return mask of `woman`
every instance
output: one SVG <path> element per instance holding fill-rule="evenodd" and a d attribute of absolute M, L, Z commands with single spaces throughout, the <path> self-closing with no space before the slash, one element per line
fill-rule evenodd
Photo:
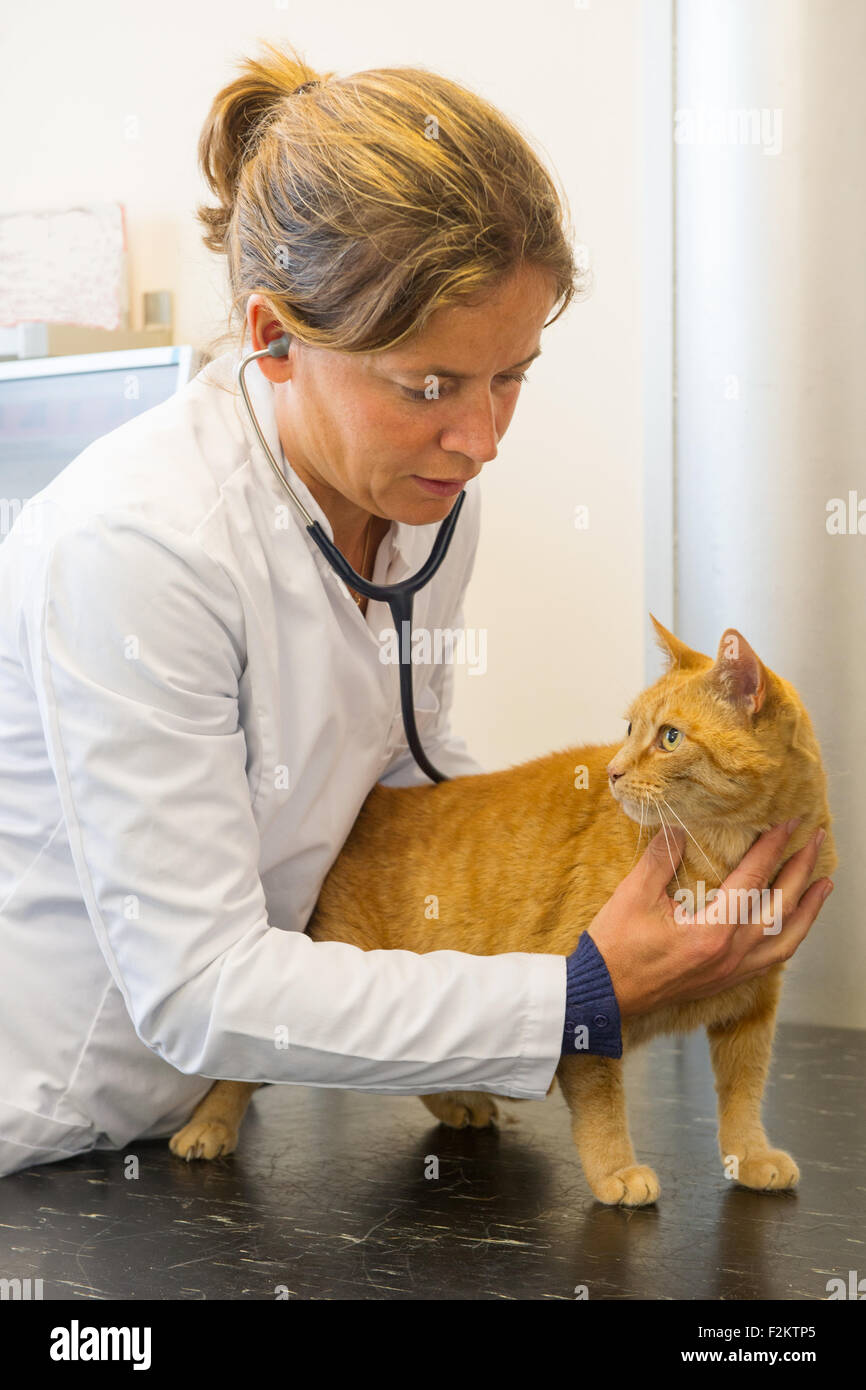
<path fill-rule="evenodd" d="M 767 940 L 758 934 L 761 959 L 686 946 L 659 906 L 672 871 L 656 840 L 628 879 L 627 913 L 620 895 L 572 957 L 371 951 L 303 935 L 321 885 L 372 785 L 425 781 L 405 745 L 394 666 L 378 659 L 388 608 L 350 593 L 316 550 L 271 469 L 235 391 L 236 350 L 220 355 L 178 395 L 94 443 L 26 507 L 0 551 L 0 706 L 6 734 L 0 755 L 0 974 L 4 998 L 0 1052 L 0 1172 L 174 1132 L 217 1077 L 414 1094 L 469 1088 L 540 1099 L 577 1022 L 591 1020 L 590 1049 L 620 1056 L 619 1011 L 709 992 L 766 966 Z M 210 248 L 227 253 L 233 299 L 256 351 L 284 332 L 292 337 L 287 359 L 260 358 L 246 374 L 265 436 L 295 490 L 359 573 L 388 584 L 418 569 L 460 486 L 467 496 L 446 561 L 415 602 L 418 627 L 457 628 L 479 533 L 478 473 L 496 453 L 543 329 L 580 288 L 552 182 L 519 133 L 477 96 L 431 73 L 399 68 L 321 82 L 294 56 L 272 49 L 217 95 L 200 140 L 201 165 L 219 206 L 200 210 Z M 415 666 L 417 725 L 429 759 L 452 777 L 481 770 L 449 730 L 450 666 Z M 779 959 L 804 936 L 818 908 L 802 853 L 789 861 L 786 932 L 771 945 Z M 742 864 L 768 876 L 782 850 L 781 833 L 768 831 Z"/>

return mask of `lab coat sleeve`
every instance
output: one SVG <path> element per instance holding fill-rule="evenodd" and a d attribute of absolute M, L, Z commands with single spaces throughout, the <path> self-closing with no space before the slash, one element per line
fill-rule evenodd
<path fill-rule="evenodd" d="M 454 663 L 440 660 L 434 667 L 428 684 L 440 704 L 433 729 L 418 729 L 424 750 L 434 767 L 450 778 L 484 773 L 486 769 L 472 757 L 464 739 L 454 734 L 450 726 L 453 699 Z M 464 514 L 458 519 L 458 528 L 467 520 L 471 528 L 470 536 L 452 610 L 442 625 L 457 633 L 465 627 L 464 610 L 465 596 L 473 572 L 480 530 L 481 494 L 476 484 L 473 493 L 467 493 Z M 379 780 L 385 786 L 401 787 L 431 784 L 430 780 L 416 762 L 403 734 L 403 744 Z M 481 673 L 482 665 L 478 664 L 474 669 Z M 486 661 L 486 642 L 483 652 Z"/>
<path fill-rule="evenodd" d="M 566 968 L 563 956 L 518 953 L 484 957 L 455 952 L 366 951 L 344 942 L 321 942 L 270 926 L 258 866 L 260 844 L 245 770 L 246 747 L 237 698 L 246 652 L 242 603 L 230 574 L 193 538 L 130 516 L 101 515 L 76 519 L 46 544 L 28 592 L 25 642 L 78 880 L 103 955 L 142 1043 L 184 1074 L 410 1094 L 475 1087 L 527 1099 L 544 1097 L 561 1054 Z"/>

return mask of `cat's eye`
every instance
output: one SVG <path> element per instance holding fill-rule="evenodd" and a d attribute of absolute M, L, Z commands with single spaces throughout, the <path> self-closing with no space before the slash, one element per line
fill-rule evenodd
<path fill-rule="evenodd" d="M 627 736 L 631 735 L 632 728 L 632 724 L 630 721 L 628 724 L 627 732 Z"/>
<path fill-rule="evenodd" d="M 663 726 L 661 733 L 661 746 L 667 750 L 671 750 L 677 747 L 683 739 L 684 735 L 682 731 L 671 726 Z"/>

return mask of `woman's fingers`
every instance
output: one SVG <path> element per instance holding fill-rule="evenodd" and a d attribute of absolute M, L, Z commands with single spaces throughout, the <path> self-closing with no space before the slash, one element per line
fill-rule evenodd
<path fill-rule="evenodd" d="M 832 882 L 822 878 L 809 886 L 799 899 L 798 905 L 790 914 L 786 913 L 782 931 L 777 935 L 768 935 L 754 943 L 740 962 L 751 974 L 762 973 L 771 966 L 790 959 L 811 928 L 824 902 L 829 883 L 832 892 Z"/>
<path fill-rule="evenodd" d="M 773 892 L 780 892 L 784 897 L 784 916 L 795 910 L 814 872 L 824 832 L 818 830 L 800 850 L 788 859 L 774 880 Z"/>
<path fill-rule="evenodd" d="M 715 901 L 706 908 L 705 919 L 708 924 L 749 925 L 760 929 L 760 935 L 778 935 L 786 918 L 795 910 L 814 871 L 819 849 L 814 836 L 778 870 L 786 845 L 795 826 L 791 822 L 772 828 L 760 837 L 726 878 L 717 892 Z M 772 878 L 775 882 L 772 890 L 767 886 Z"/>
<path fill-rule="evenodd" d="M 716 982 L 701 989 L 699 998 L 718 993 L 720 988 L 739 984 L 766 973 L 771 968 L 790 959 L 809 932 L 827 896 L 832 890 L 832 883 L 826 879 L 819 879 L 804 892 L 795 910 L 786 917 L 782 931 L 777 935 L 754 935 L 746 949 L 739 954 L 734 968 L 726 975 L 723 986 Z M 732 950 L 742 946 L 744 930 L 740 928 L 732 943 Z"/>
<path fill-rule="evenodd" d="M 785 848 L 797 823 L 789 821 L 764 832 L 754 843 L 724 881 L 720 892 L 729 889 L 763 890 L 777 873 Z"/>
<path fill-rule="evenodd" d="M 762 936 L 778 936 L 785 924 L 795 912 L 813 875 L 820 847 L 816 832 L 803 847 L 789 858 L 774 879 L 772 889 L 765 887 L 759 895 L 753 896 L 760 901 L 760 912 L 750 912 L 747 919 L 743 914 L 732 920 L 747 921 L 756 928 L 760 923 Z"/>

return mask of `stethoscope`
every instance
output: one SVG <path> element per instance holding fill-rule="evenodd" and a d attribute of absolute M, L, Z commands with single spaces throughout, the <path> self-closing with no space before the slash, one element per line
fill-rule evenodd
<path fill-rule="evenodd" d="M 261 444 L 276 474 L 306 523 L 306 529 L 327 561 L 347 586 L 370 599 L 385 602 L 389 605 L 398 635 L 400 654 L 400 692 L 403 722 L 409 747 L 417 763 L 431 780 L 437 783 L 450 780 L 435 768 L 426 757 L 418 735 L 414 712 L 411 658 L 413 596 L 432 579 L 446 555 L 465 496 L 465 489 L 460 492 L 450 513 L 440 524 L 429 558 L 415 575 L 393 585 L 375 585 L 356 572 L 306 508 L 290 485 L 267 443 L 252 406 L 243 375 L 248 364 L 265 355 L 276 358 L 288 356 L 290 336 L 285 333 L 260 350 L 252 352 L 242 359 L 237 370 L 237 380 L 251 421 Z M 408 640 L 404 640 L 403 623 L 408 623 Z"/>

